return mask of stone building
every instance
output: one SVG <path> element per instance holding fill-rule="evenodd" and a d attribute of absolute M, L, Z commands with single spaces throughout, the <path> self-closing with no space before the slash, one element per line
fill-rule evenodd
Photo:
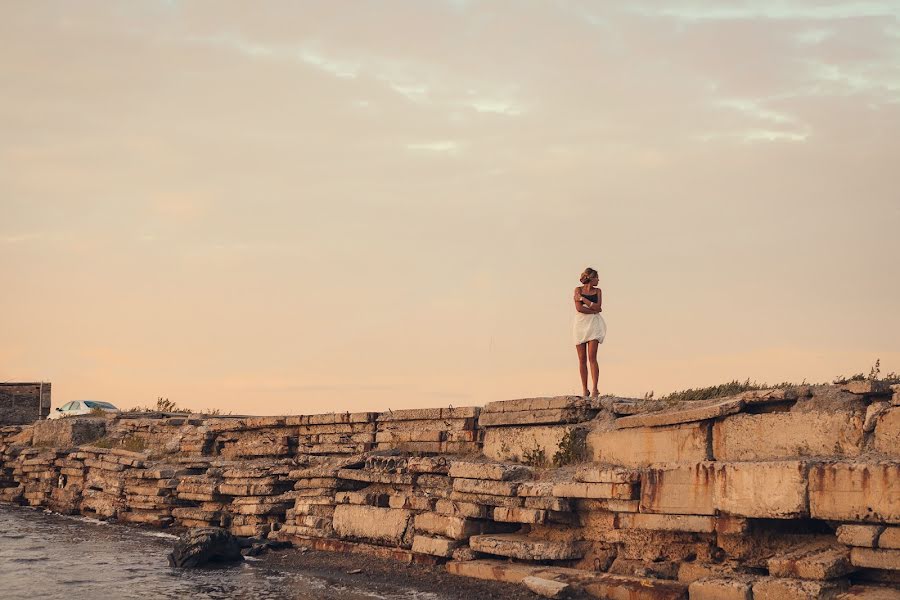
<path fill-rule="evenodd" d="M 28 424 L 47 417 L 50 411 L 51 401 L 51 384 L 47 382 L 1 382 L 0 387 L 0 425 L 15 425 Z"/>

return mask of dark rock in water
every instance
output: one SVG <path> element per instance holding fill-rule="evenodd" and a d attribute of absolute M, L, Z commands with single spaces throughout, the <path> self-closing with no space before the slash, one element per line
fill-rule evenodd
<path fill-rule="evenodd" d="M 180 537 L 174 544 L 173 551 L 168 555 L 169 566 L 190 568 L 199 566 L 209 563 L 219 563 L 243 560 L 240 545 L 237 538 L 223 528 L 204 528 L 192 529 Z"/>
<path fill-rule="evenodd" d="M 257 544 L 263 543 L 266 541 L 262 538 L 256 537 L 237 537 L 238 542 L 239 546 L 243 549 L 251 548 L 253 546 Z"/>
<path fill-rule="evenodd" d="M 253 544 L 250 548 L 245 550 L 244 553 L 245 556 L 257 556 L 267 551 L 269 547 L 265 544 Z"/>
<path fill-rule="evenodd" d="M 240 538 L 240 543 L 244 556 L 257 556 L 271 550 L 278 550 L 292 547 L 292 543 L 288 541 L 266 540 L 259 538 Z"/>

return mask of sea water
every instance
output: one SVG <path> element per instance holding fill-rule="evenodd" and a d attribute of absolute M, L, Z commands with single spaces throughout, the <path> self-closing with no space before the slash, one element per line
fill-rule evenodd
<path fill-rule="evenodd" d="M 440 600 L 439 596 L 410 589 L 400 589 L 387 593 L 339 584 L 318 577 L 277 569 L 265 558 L 215 568 L 179 569 L 168 567 L 167 556 L 176 537 L 168 533 L 102 522 L 82 517 L 67 517 L 40 510 L 0 504 L 0 599 L 101 600 L 176 598 L 181 599 L 209 599 L 370 600 L 374 598 L 389 600 Z"/>

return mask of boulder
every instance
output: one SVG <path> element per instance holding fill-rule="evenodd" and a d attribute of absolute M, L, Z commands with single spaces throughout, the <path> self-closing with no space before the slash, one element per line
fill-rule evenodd
<path fill-rule="evenodd" d="M 244 560 L 241 551 L 241 546 L 237 538 L 224 529 L 211 527 L 207 528 L 192 529 L 180 537 L 175 543 L 172 551 L 168 556 L 169 565 L 174 567 L 191 568 L 210 563 L 222 563 Z"/>
<path fill-rule="evenodd" d="M 102 437 L 106 434 L 107 420 L 102 417 L 68 417 L 59 419 L 38 421 L 34 424 L 32 444 L 38 446 L 65 448 L 86 444 Z"/>

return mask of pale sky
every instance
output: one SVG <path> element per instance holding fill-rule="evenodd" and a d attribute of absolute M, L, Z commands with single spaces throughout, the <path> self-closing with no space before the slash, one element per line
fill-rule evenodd
<path fill-rule="evenodd" d="M 167 397 L 181 405 L 261 415 L 475 404 L 510 398 L 578 393 L 580 386 L 571 335 L 572 291 L 586 266 L 599 270 L 609 337 L 600 349 L 601 392 L 640 396 L 737 379 L 822 381 L 868 368 L 880 356 L 884 370 L 900 370 L 900 1 L 542 1 L 408 0 L 403 2 L 9 1 L 0 7 L 0 380 L 51 380 L 54 404 L 91 397 L 126 407 Z"/>

